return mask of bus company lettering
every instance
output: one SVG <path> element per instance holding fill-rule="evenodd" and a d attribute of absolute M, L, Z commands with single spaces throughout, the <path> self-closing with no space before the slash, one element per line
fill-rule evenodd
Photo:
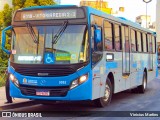
<path fill-rule="evenodd" d="M 28 84 L 37 85 L 38 81 L 37 83 L 37 80 L 28 79 L 24 78 L 23 80 L 23 84 Z"/>

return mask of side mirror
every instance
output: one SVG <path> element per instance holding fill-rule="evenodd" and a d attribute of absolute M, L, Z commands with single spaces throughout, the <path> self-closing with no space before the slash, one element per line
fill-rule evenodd
<path fill-rule="evenodd" d="M 94 26 L 94 39 L 95 43 L 98 43 L 102 41 L 102 34 L 100 29 L 98 29 L 98 28 L 95 24 Z"/>
<path fill-rule="evenodd" d="M 2 50 L 8 54 L 11 54 L 11 51 L 10 51 L 5 48 L 6 40 L 6 31 L 10 30 L 14 27 L 11 26 L 10 26 L 6 27 L 6 28 L 2 30 L 2 37 L 1 41 L 2 39 L 1 44 Z"/>

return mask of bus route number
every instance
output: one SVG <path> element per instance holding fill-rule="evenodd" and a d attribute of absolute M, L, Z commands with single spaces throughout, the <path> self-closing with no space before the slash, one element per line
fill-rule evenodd
<path fill-rule="evenodd" d="M 65 81 L 59 81 L 59 84 L 64 85 L 68 83 Z"/>

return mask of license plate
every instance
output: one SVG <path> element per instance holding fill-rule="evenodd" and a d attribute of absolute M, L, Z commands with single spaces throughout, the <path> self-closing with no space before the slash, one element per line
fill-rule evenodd
<path fill-rule="evenodd" d="M 36 95 L 43 96 L 49 96 L 50 94 L 49 90 L 36 90 Z"/>

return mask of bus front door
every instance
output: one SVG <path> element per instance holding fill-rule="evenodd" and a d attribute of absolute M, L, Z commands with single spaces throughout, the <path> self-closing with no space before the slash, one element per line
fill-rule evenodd
<path fill-rule="evenodd" d="M 126 26 L 122 26 L 122 36 L 123 50 L 122 57 L 123 55 L 122 66 L 122 72 L 123 76 L 129 76 L 130 72 L 130 49 L 129 34 L 129 28 Z"/>
<path fill-rule="evenodd" d="M 148 45 L 149 49 L 149 57 L 148 61 L 149 59 L 148 63 L 149 67 L 149 71 L 152 71 L 153 69 L 153 57 L 152 50 L 153 52 L 152 44 L 152 40 L 151 35 L 148 35 L 148 41 L 149 47 Z"/>

